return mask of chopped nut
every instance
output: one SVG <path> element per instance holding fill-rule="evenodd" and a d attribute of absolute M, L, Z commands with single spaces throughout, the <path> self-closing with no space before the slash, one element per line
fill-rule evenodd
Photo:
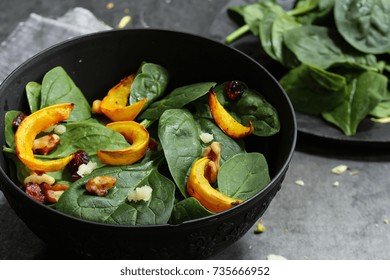
<path fill-rule="evenodd" d="M 383 220 L 384 224 L 389 224 L 389 220 L 386 218 Z"/>
<path fill-rule="evenodd" d="M 202 156 L 210 158 L 211 161 L 209 162 L 208 166 L 205 171 L 205 175 L 204 175 L 210 183 L 212 183 L 216 182 L 216 181 L 220 166 L 220 162 L 221 144 L 218 142 L 212 142 L 204 151 Z"/>
<path fill-rule="evenodd" d="M 257 224 L 255 231 L 255 233 L 260 234 L 260 233 L 264 233 L 266 230 L 265 226 L 264 225 L 262 220 L 260 219 L 258 223 Z"/>
<path fill-rule="evenodd" d="M 296 180 L 295 183 L 299 186 L 304 186 L 305 184 L 303 180 Z"/>
<path fill-rule="evenodd" d="M 109 10 L 114 8 L 114 3 L 110 2 L 106 4 L 106 9 L 108 9 Z"/>
<path fill-rule="evenodd" d="M 339 165 L 337 166 L 333 168 L 332 168 L 331 172 L 335 174 L 339 175 L 345 172 L 348 168 L 348 166 L 346 165 Z"/>
<path fill-rule="evenodd" d="M 46 155 L 56 148 L 57 146 L 60 142 L 60 137 L 56 134 L 49 134 L 44 136 L 43 136 L 34 140 L 33 145 L 33 152 L 37 154 L 44 155 Z"/>
<path fill-rule="evenodd" d="M 53 203 L 57 203 L 62 194 L 68 189 L 68 186 L 64 184 L 58 184 L 50 186 L 46 184 L 45 184 L 41 187 L 45 196 L 45 202 Z"/>
<path fill-rule="evenodd" d="M 36 173 L 34 172 L 25 178 L 24 183 L 26 185 L 30 183 L 34 183 L 38 185 L 45 183 L 49 185 L 53 185 L 55 183 L 55 179 L 45 173 Z"/>
<path fill-rule="evenodd" d="M 99 176 L 89 179 L 85 186 L 85 187 L 88 192 L 99 196 L 103 196 L 107 195 L 109 189 L 110 189 L 114 186 L 116 182 L 116 178 L 112 177 L 113 176 L 101 175 L 103 176 Z"/>

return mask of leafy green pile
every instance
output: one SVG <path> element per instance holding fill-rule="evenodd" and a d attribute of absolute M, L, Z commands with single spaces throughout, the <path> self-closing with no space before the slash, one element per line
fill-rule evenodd
<path fill-rule="evenodd" d="M 285 67 L 288 71 L 279 81 L 285 89 L 297 111 L 308 114 L 319 115 L 342 130 L 345 135 L 351 136 L 355 135 L 360 122 L 369 115 L 378 118 L 384 118 L 390 116 L 390 94 L 388 90 L 388 78 L 390 70 L 389 58 L 390 50 L 390 0 L 298 0 L 292 10 L 286 11 L 274 0 L 263 0 L 256 3 L 230 7 L 229 12 L 243 20 L 245 24 L 227 37 L 225 42 L 229 43 L 249 31 L 259 38 L 262 47 L 268 56 Z"/>
<path fill-rule="evenodd" d="M 71 102 L 76 106 L 69 119 L 65 122 L 66 132 L 61 135 L 61 141 L 54 151 L 47 155 L 35 155 L 44 161 L 63 157 L 80 150 L 86 151 L 91 161 L 97 163 L 97 167 L 91 174 L 74 181 L 68 169 L 47 173 L 59 183 L 70 186 L 52 207 L 62 212 L 84 219 L 99 222 L 128 225 L 177 223 L 214 214 L 200 204 L 195 198 L 189 197 L 186 188 L 187 175 L 194 161 L 201 157 L 203 150 L 209 145 L 202 142 L 200 138 L 201 133 L 211 133 L 214 137 L 214 141 L 221 142 L 221 166 L 216 187 L 225 194 L 241 200 L 248 199 L 267 185 L 270 180 L 266 159 L 259 153 L 246 153 L 244 140 L 235 140 L 224 134 L 214 122 L 207 105 L 207 94 L 210 88 L 215 86 L 216 82 L 206 82 L 187 85 L 177 88 L 166 94 L 166 89 L 169 82 L 169 73 L 161 66 L 150 63 L 143 63 L 139 70 L 131 88 L 130 104 L 147 97 L 150 101 L 137 120 L 147 128 L 151 137 L 158 143 L 158 149 L 149 149 L 143 159 L 132 165 L 110 166 L 100 163 L 96 153 L 99 149 L 116 150 L 128 147 L 129 144 L 121 134 L 106 127 L 107 119 L 101 115 L 91 114 L 91 108 L 87 100 L 62 67 L 56 67 L 45 74 L 42 83 L 30 82 L 25 87 L 31 112 L 59 103 Z M 276 110 L 258 92 L 248 89 L 243 93 L 241 106 L 223 98 L 224 83 L 214 89 L 225 106 L 231 108 L 237 118 L 243 120 L 252 119 L 256 127 L 255 134 L 263 136 L 273 135 L 279 131 L 279 120 Z M 4 154 L 15 164 L 13 172 L 22 185 L 24 180 L 31 172 L 16 156 L 12 121 L 21 111 L 7 111 L 5 119 L 5 132 L 6 144 L 3 148 Z M 100 175 L 109 175 L 115 177 L 117 181 L 114 188 L 110 189 L 107 196 L 101 197 L 89 194 L 85 190 L 84 186 L 89 179 Z M 145 185 L 152 187 L 152 198 L 148 201 L 128 201 L 128 192 Z M 247 117 L 246 112 L 252 114 Z"/>

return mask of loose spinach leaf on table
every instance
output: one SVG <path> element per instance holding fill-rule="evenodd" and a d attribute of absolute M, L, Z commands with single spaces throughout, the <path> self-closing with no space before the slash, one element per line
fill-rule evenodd
<path fill-rule="evenodd" d="M 280 124 L 278 114 L 275 108 L 269 103 L 266 100 L 260 93 L 250 88 L 246 88 L 242 96 L 236 101 L 228 100 L 224 93 L 225 83 L 216 87 L 214 90 L 217 95 L 219 101 L 225 108 L 236 120 L 245 125 L 247 125 L 249 120 L 251 120 L 254 126 L 254 130 L 253 134 L 259 136 L 270 136 L 276 133 L 280 130 Z"/>
<path fill-rule="evenodd" d="M 151 161 L 146 163 L 126 166 L 110 167 L 105 167 L 94 171 L 92 174 L 81 179 L 72 184 L 66 192 L 61 197 L 56 205 L 56 209 L 64 213 L 80 218 L 92 221 L 116 224 L 138 225 L 157 224 L 164 224 L 168 222 L 173 208 L 175 187 L 172 181 L 160 174 L 157 170 L 157 164 Z M 100 175 L 107 175 L 115 177 L 117 180 L 114 188 L 110 189 L 107 195 L 104 197 L 95 196 L 87 193 L 83 187 L 90 178 Z M 127 200 L 129 191 L 148 184 L 152 189 L 152 195 L 149 201 L 140 201 L 136 202 Z"/>
<path fill-rule="evenodd" d="M 390 1 L 386 0 L 373 0 L 369 1 L 365 0 L 339 0 L 335 2 L 334 12 L 335 22 L 338 30 L 345 40 L 355 48 L 363 52 L 377 54 L 386 53 L 390 48 Z"/>
<path fill-rule="evenodd" d="M 40 109 L 51 105 L 63 103 L 74 103 L 75 107 L 67 121 L 79 121 L 89 119 L 91 116 L 91 108 L 88 102 L 81 91 L 75 84 L 62 67 L 58 66 L 48 71 L 45 75 L 42 81 L 41 94 Z"/>
<path fill-rule="evenodd" d="M 259 153 L 244 153 L 242 154 L 237 154 L 222 164 L 219 172 L 217 182 L 219 191 L 231 197 L 244 200 L 248 199 L 257 193 L 267 185 L 270 181 L 267 162 L 263 155 Z"/>
<path fill-rule="evenodd" d="M 215 213 L 211 212 L 204 207 L 198 200 L 192 197 L 190 197 L 180 201 L 175 204 L 172 213 L 170 220 L 170 223 L 175 224 L 179 224 L 189 220 L 191 220 L 208 216 L 209 216 Z"/>
<path fill-rule="evenodd" d="M 385 118 L 390 116 L 390 93 L 388 90 L 387 93 L 385 97 L 379 103 L 370 113 L 371 116 L 378 118 Z"/>
<path fill-rule="evenodd" d="M 143 63 L 137 73 L 130 90 L 129 104 L 135 103 L 147 97 L 147 101 L 144 108 L 146 108 L 155 100 L 162 96 L 164 93 L 169 81 L 169 74 L 167 70 L 163 67 L 157 64 L 151 63 Z"/>
<path fill-rule="evenodd" d="M 283 34 L 287 31 L 296 27 L 300 25 L 295 19 L 285 12 L 283 8 L 276 3 L 268 2 L 266 6 L 263 7 L 264 11 L 264 17 L 259 22 L 259 30 L 258 34 L 262 47 L 267 54 L 274 60 L 279 62 L 287 67 L 292 67 L 296 64 L 288 49 L 286 49 L 283 43 Z"/>
<path fill-rule="evenodd" d="M 158 136 L 160 140 L 170 172 L 177 186 L 184 197 L 189 197 L 186 190 L 187 174 L 194 161 L 202 155 L 202 146 L 199 139 L 199 132 L 193 116 L 188 110 L 182 109 L 168 109 L 161 115 L 158 126 Z"/>
<path fill-rule="evenodd" d="M 386 95 L 387 91 L 387 83 L 388 81 L 386 77 L 380 74 L 370 71 L 366 71 L 356 77 L 350 78 L 347 85 L 347 95 L 344 101 L 334 109 L 328 112 L 325 112 L 321 115 L 328 121 L 336 125 L 348 136 L 355 135 L 359 124 L 379 103 Z"/>
<path fill-rule="evenodd" d="M 151 104 L 138 118 L 142 120 L 145 119 L 151 120 L 153 121 L 158 119 L 162 114 L 165 110 L 172 109 L 179 109 L 193 101 L 203 96 L 208 93 L 209 89 L 217 84 L 213 82 L 205 82 L 203 83 L 199 83 L 188 85 L 174 89 L 174 90 L 162 99 Z"/>
<path fill-rule="evenodd" d="M 330 26 L 334 26 L 333 13 L 333 9 L 335 0 L 302 0 L 297 2 L 296 8 L 289 12 L 290 15 L 294 15 L 297 21 L 303 24 L 314 24 Z M 314 7 L 315 2 L 318 4 Z"/>
<path fill-rule="evenodd" d="M 331 111 L 345 100 L 347 95 L 346 90 L 347 81 L 345 77 L 319 68 L 303 64 L 291 70 L 284 76 L 280 80 L 281 85 L 284 87 L 293 104 L 295 109 L 301 112 L 309 114 L 320 114 L 326 111 Z"/>
<path fill-rule="evenodd" d="M 311 25 L 305 25 L 293 29 L 289 32 L 284 33 L 284 42 L 290 51 L 292 51 L 301 63 L 325 69 L 337 63 L 343 63 L 356 64 L 356 66 L 364 68 L 370 68 L 377 71 L 377 61 L 375 56 L 371 54 L 365 54 L 356 50 L 344 41 L 337 31 L 326 27 Z"/>

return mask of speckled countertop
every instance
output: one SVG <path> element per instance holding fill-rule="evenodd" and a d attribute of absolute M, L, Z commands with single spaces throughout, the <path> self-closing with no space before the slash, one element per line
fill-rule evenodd
<path fill-rule="evenodd" d="M 266 231 L 261 234 L 254 234 L 255 227 L 232 246 L 214 257 L 216 259 L 266 259 L 269 254 L 281 255 L 288 259 L 390 259 L 390 226 L 387 221 L 390 217 L 390 147 L 381 147 L 351 146 L 340 143 L 329 143 L 299 135 L 297 148 L 281 190 L 277 195 L 262 218 Z M 83 7 L 91 11 L 100 19 L 109 25 L 115 27 L 123 16 L 128 15 L 132 17 L 131 23 L 125 28 L 144 27 L 152 27 L 189 32 L 216 39 L 210 32 L 210 27 L 217 16 L 224 13 L 228 0 L 114 0 L 110 1 L 92 0 L 53 0 L 49 1 L 45 0 L 5 0 L 0 2 L 0 42 L 6 39 L 21 21 L 25 21 L 31 12 L 47 17 L 56 18 L 62 15 L 68 10 L 75 7 Z M 15 214 L 2 194 L 0 192 L 0 259 L 49 259 L 54 257 L 45 246 L 23 223 Z M 340 175 L 332 174 L 331 169 L 340 164 L 348 165 L 350 170 Z M 280 1 L 287 7 L 291 7 L 293 1 Z M 110 10 L 105 6 L 111 1 L 115 6 Z M 296 184 L 300 179 L 304 184 Z"/>

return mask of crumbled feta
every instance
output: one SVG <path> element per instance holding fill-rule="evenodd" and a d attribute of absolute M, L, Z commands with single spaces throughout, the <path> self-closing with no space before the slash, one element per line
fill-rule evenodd
<path fill-rule="evenodd" d="M 337 181 L 335 181 L 333 184 L 334 187 L 337 187 L 341 184 Z"/>
<path fill-rule="evenodd" d="M 77 174 L 81 177 L 83 177 L 91 173 L 97 167 L 97 163 L 90 161 L 86 164 L 81 164 L 78 169 Z"/>
<path fill-rule="evenodd" d="M 117 27 L 120 29 L 122 29 L 126 27 L 131 21 L 132 19 L 130 15 L 125 15 L 127 16 L 123 16 L 121 20 L 119 22 Z"/>
<path fill-rule="evenodd" d="M 54 132 L 58 134 L 62 134 L 66 132 L 66 127 L 64 125 L 60 124 L 61 125 L 56 125 L 54 128 Z"/>
<path fill-rule="evenodd" d="M 149 201 L 151 197 L 152 192 L 152 188 L 150 186 L 146 185 L 139 187 L 129 191 L 128 196 L 128 200 L 131 201 L 137 202 L 141 200 L 145 201 Z"/>
<path fill-rule="evenodd" d="M 55 127 L 55 125 L 51 126 L 46 129 L 42 131 L 45 133 L 49 133 L 53 131 Z"/>
<path fill-rule="evenodd" d="M 280 255 L 271 254 L 267 256 L 267 260 L 287 260 L 286 258 Z"/>
<path fill-rule="evenodd" d="M 346 165 L 339 165 L 337 166 L 333 168 L 332 168 L 331 172 L 335 174 L 339 175 L 345 172 L 348 168 L 348 166 Z"/>
<path fill-rule="evenodd" d="M 202 142 L 206 144 L 211 142 L 215 139 L 214 138 L 213 134 L 208 133 L 204 132 L 203 131 L 200 135 L 200 138 Z"/>
<path fill-rule="evenodd" d="M 299 186 L 304 186 L 305 184 L 303 180 L 296 180 L 295 183 Z"/>

